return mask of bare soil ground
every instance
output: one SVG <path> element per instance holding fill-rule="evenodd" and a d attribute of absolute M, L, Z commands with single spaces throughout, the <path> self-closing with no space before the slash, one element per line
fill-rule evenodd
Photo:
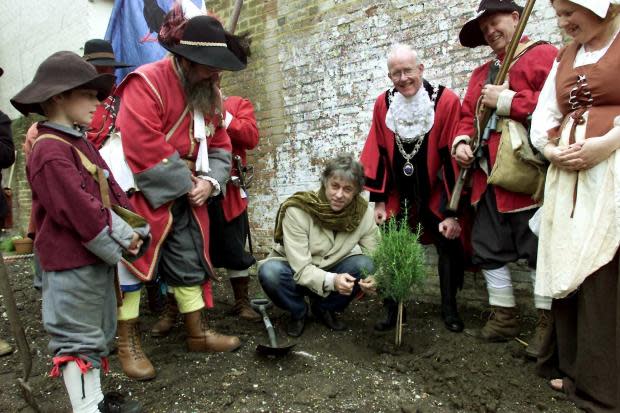
<path fill-rule="evenodd" d="M 183 326 L 179 325 L 169 337 L 157 339 L 148 336 L 147 331 L 157 318 L 145 309 L 142 323 L 144 348 L 158 371 L 157 378 L 149 382 L 138 382 L 126 379 L 115 356 L 111 356 L 111 373 L 103 379 L 104 391 L 117 390 L 141 401 L 147 412 L 538 412 L 578 412 L 576 408 L 560 394 L 551 390 L 545 381 L 534 374 L 534 364 L 525 359 L 523 347 L 515 341 L 497 344 L 482 343 L 468 336 L 447 331 L 440 320 L 438 306 L 431 303 L 417 302 L 409 305 L 409 318 L 404 333 L 404 345 L 398 349 L 393 346 L 394 333 L 378 334 L 373 329 L 373 323 L 383 313 L 378 299 L 366 299 L 353 303 L 343 317 L 350 327 L 346 332 L 336 333 L 311 320 L 292 353 L 284 358 L 271 359 L 258 356 L 255 351 L 257 344 L 267 342 L 263 324 L 242 322 L 228 314 L 232 301 L 227 283 L 215 285 L 216 307 L 209 311 L 212 325 L 220 332 L 239 335 L 244 343 L 240 351 L 224 354 L 186 353 Z M 52 362 L 47 350 L 47 337 L 40 320 L 40 294 L 31 287 L 31 262 L 21 260 L 8 265 L 23 323 L 30 341 L 34 368 L 30 383 L 41 406 L 46 412 L 65 412 L 71 410 L 61 380 L 46 377 Z M 32 412 L 21 398 L 16 379 L 21 373 L 19 353 L 0 358 L 0 412 Z M 462 312 L 467 327 L 481 327 L 484 321 L 479 309 L 461 304 Z M 285 337 L 286 314 L 273 308 L 270 313 L 281 339 Z M 4 308 L 0 306 L 0 336 L 14 344 Z M 525 316 L 522 320 L 523 339 L 527 339 L 533 328 L 534 320 Z M 253 293 L 259 294 L 257 283 L 253 280 Z"/>

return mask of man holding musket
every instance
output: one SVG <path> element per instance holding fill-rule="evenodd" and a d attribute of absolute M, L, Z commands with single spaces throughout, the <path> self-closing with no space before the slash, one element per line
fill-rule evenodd
<path fill-rule="evenodd" d="M 513 121 L 525 125 L 535 108 L 540 91 L 557 54 L 557 49 L 548 43 L 532 42 L 523 36 L 512 60 L 506 83 L 494 86 L 496 76 L 522 16 L 523 8 L 511 0 L 482 0 L 475 17 L 466 22 L 459 35 L 462 46 L 473 48 L 486 45 L 493 50 L 495 57 L 473 71 L 463 103 L 457 135 L 453 141 L 452 154 L 461 168 L 472 168 L 471 201 L 477 207 L 472 231 L 473 263 L 480 266 L 486 279 L 491 315 L 485 326 L 474 334 L 487 341 L 503 341 L 517 336 L 519 332 L 516 307 L 510 271 L 506 264 L 525 258 L 535 279 L 537 239 L 528 226 L 528 222 L 540 204 L 528 194 L 514 192 L 497 185 L 488 184 L 487 179 L 496 162 L 501 136 L 503 122 Z M 537 357 L 540 352 L 540 342 L 551 330 L 550 309 L 552 300 L 548 297 L 534 296 L 539 315 L 535 337 L 528 347 L 528 356 Z M 483 134 L 480 155 L 475 156 L 469 144 L 479 120 L 479 112 L 481 105 L 493 111 L 498 124 L 489 121 L 490 128 Z"/>

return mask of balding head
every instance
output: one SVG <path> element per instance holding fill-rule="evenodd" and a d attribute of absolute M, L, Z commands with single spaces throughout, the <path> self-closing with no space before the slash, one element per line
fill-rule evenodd
<path fill-rule="evenodd" d="M 403 44 L 396 44 L 391 49 L 388 55 L 387 63 L 388 69 L 388 76 L 393 83 L 395 89 L 405 97 L 410 97 L 415 95 L 421 86 L 424 66 L 418 60 L 418 55 L 410 46 Z"/>
<path fill-rule="evenodd" d="M 390 70 L 391 64 L 396 60 L 410 60 L 414 66 L 417 64 L 418 56 L 417 52 L 410 46 L 402 43 L 397 43 L 392 46 L 388 54 L 387 58 L 387 62 L 388 70 Z"/>

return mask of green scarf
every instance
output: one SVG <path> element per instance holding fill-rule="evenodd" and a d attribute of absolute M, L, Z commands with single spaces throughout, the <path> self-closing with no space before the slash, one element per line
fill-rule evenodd
<path fill-rule="evenodd" d="M 276 243 L 283 244 L 283 233 L 282 224 L 287 208 L 293 206 L 301 209 L 313 217 L 314 220 L 321 226 L 326 229 L 338 232 L 352 232 L 358 227 L 368 207 L 368 203 L 359 193 L 346 208 L 337 212 L 333 211 L 325 195 L 325 190 L 322 185 L 318 192 L 310 191 L 296 193 L 290 197 L 281 204 L 277 214 L 274 232 L 274 239 Z"/>

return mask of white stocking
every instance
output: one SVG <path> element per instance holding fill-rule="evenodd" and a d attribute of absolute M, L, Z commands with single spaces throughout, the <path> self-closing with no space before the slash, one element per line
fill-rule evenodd
<path fill-rule="evenodd" d="M 76 362 L 70 361 L 63 367 L 62 372 L 63 379 L 71 402 L 72 409 L 74 413 L 99 413 L 98 404 L 102 401 L 104 397 L 101 390 L 100 375 L 100 369 L 89 369 L 86 373 L 82 373 Z"/>

